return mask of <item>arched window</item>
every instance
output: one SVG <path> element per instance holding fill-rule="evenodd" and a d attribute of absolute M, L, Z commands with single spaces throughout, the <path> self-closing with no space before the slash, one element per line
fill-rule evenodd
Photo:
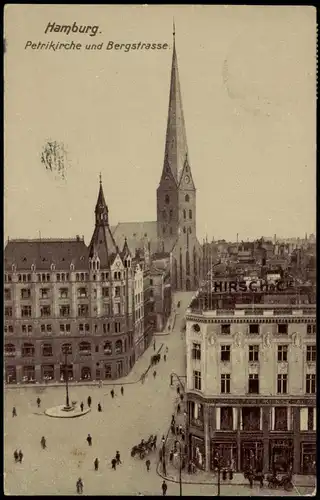
<path fill-rule="evenodd" d="M 105 341 L 104 348 L 104 354 L 109 355 L 113 354 L 112 353 L 112 346 L 111 342 L 107 341 L 106 343 Z"/>
<path fill-rule="evenodd" d="M 52 345 L 49 343 L 44 343 L 43 345 L 42 343 L 41 350 L 42 356 L 46 357 L 50 357 L 53 356 L 53 352 Z"/>
<path fill-rule="evenodd" d="M 116 340 L 115 347 L 115 353 L 117 354 L 121 354 L 123 349 L 122 342 L 123 341 L 119 340 L 117 342 Z"/>
<path fill-rule="evenodd" d="M 190 198 L 188 194 L 186 194 L 185 197 L 185 201 L 188 202 L 189 202 Z"/>
<path fill-rule="evenodd" d="M 183 216 L 185 220 L 186 218 L 186 210 L 184 209 L 183 212 Z"/>
<path fill-rule="evenodd" d="M 63 345 L 62 343 L 61 350 L 62 354 L 65 354 L 67 352 L 68 355 L 71 355 L 72 353 L 72 345 L 69 343 L 64 343 Z"/>
<path fill-rule="evenodd" d="M 81 380 L 90 380 L 91 378 L 91 371 L 90 367 L 82 367 L 81 370 Z"/>
<path fill-rule="evenodd" d="M 84 342 L 86 341 L 79 343 L 79 353 L 82 355 L 91 355 L 91 344 L 88 342 Z"/>
<path fill-rule="evenodd" d="M 169 195 L 166 195 L 165 198 L 165 203 L 168 204 L 170 203 L 170 199 Z"/>
<path fill-rule="evenodd" d="M 14 357 L 16 354 L 16 349 L 14 345 L 9 343 L 7 344 L 5 344 L 5 356 L 12 357 Z"/>
<path fill-rule="evenodd" d="M 21 356 L 24 357 L 33 357 L 35 354 L 35 348 L 33 344 L 29 343 L 24 343 L 22 346 Z"/>
<path fill-rule="evenodd" d="M 189 275 L 190 275 L 190 263 L 189 252 L 187 249 L 186 256 L 186 274 Z"/>
<path fill-rule="evenodd" d="M 192 219 L 192 211 L 190 208 L 189 213 L 189 219 Z"/>

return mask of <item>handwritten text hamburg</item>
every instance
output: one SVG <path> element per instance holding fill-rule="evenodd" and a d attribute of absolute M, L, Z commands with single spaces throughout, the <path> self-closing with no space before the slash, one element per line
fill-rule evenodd
<path fill-rule="evenodd" d="M 107 50 L 123 50 L 124 52 L 128 52 L 132 50 L 166 50 L 170 46 L 166 43 L 140 42 L 132 43 L 115 43 L 114 40 L 97 44 L 87 44 L 83 47 L 88 50 L 102 50 L 103 46 Z M 62 33 L 66 35 L 73 34 L 84 34 L 93 37 L 101 33 L 98 25 L 93 26 L 87 25 L 79 25 L 75 22 L 71 25 L 60 25 L 54 22 L 49 22 L 44 31 L 45 34 L 54 33 Z M 46 42 L 38 41 L 40 42 L 27 41 L 25 45 L 25 49 L 38 50 L 47 50 L 51 51 L 66 50 L 82 50 L 83 44 L 79 42 L 70 41 L 64 42 L 56 42 L 52 41 Z"/>

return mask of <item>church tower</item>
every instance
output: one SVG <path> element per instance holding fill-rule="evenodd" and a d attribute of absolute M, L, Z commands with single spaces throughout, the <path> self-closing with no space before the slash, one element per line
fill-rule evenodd
<path fill-rule="evenodd" d="M 192 175 L 191 167 L 189 159 L 185 124 L 180 86 L 174 28 L 173 33 L 173 48 L 168 115 L 163 168 L 157 193 L 157 231 L 162 251 L 171 253 L 173 285 L 175 289 L 193 289 L 197 288 L 198 278 L 195 274 L 199 265 L 199 258 L 200 246 L 196 237 L 196 190 Z"/>

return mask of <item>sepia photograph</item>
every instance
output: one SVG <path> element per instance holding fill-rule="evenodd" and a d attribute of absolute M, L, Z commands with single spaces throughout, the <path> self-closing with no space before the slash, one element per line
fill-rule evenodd
<path fill-rule="evenodd" d="M 23 496 L 59 495 L 150 496 L 315 496 L 317 467 L 316 421 L 316 137 L 317 35 L 316 8 L 309 6 L 147 5 L 82 5 L 6 4 L 4 11 L 4 411 L 4 494 Z"/>

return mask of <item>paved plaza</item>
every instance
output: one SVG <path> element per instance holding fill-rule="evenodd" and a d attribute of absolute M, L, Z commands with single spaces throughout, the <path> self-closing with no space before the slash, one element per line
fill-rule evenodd
<path fill-rule="evenodd" d="M 157 351 L 162 345 L 161 354 L 168 347 L 167 362 L 162 359 L 156 368 L 157 376 L 153 377 L 153 368 L 149 370 L 144 383 L 131 383 L 147 369 L 153 351 L 153 344 L 137 363 L 131 375 L 124 380 L 124 394 L 120 394 L 120 385 L 106 385 L 102 387 L 71 385 L 70 390 L 70 401 L 84 402 L 86 408 L 88 395 L 92 397 L 92 411 L 80 418 L 61 419 L 46 417 L 43 412 L 46 408 L 65 403 L 65 390 L 62 386 L 41 388 L 31 387 L 10 388 L 5 390 L 5 492 L 9 495 L 76 495 L 76 480 L 81 477 L 84 484 L 84 495 L 134 495 L 140 493 L 147 495 L 161 495 L 162 477 L 157 473 L 158 451 L 150 453 L 151 470 L 147 473 L 145 461 L 130 455 L 131 447 L 152 434 L 158 434 L 158 446 L 162 436 L 167 434 L 176 404 L 177 394 L 175 388 L 170 387 L 170 373 L 185 374 L 184 338 L 180 333 L 180 324 L 186 304 L 183 302 L 176 318 L 174 331 L 167 335 L 155 336 Z M 246 486 L 222 485 L 220 494 L 224 496 L 277 495 L 279 491 L 252 489 Z M 217 494 L 217 485 L 207 484 L 183 484 L 183 495 L 200 495 L 211 496 Z M 177 482 L 168 481 L 167 495 L 179 495 L 179 486 Z M 111 461 L 118 449 L 123 463 L 112 470 Z M 21 464 L 14 463 L 13 454 L 15 449 L 23 451 L 24 457 Z M 304 495 L 312 492 L 313 488 L 300 488 L 290 494 Z M 47 439 L 47 449 L 43 450 L 40 444 L 42 435 Z M 100 462 L 99 472 L 94 471 L 94 461 L 97 456 Z M 89 432 L 92 437 L 92 448 L 87 445 L 86 438 Z M 41 409 L 37 408 L 36 399 L 41 397 Z M 12 417 L 13 405 L 17 410 L 17 417 Z M 102 413 L 96 411 L 99 401 L 102 406 Z M 109 393 L 113 387 L 116 393 L 113 399 Z M 199 482 L 204 477 L 199 472 Z M 171 470 L 172 478 L 176 475 Z"/>

